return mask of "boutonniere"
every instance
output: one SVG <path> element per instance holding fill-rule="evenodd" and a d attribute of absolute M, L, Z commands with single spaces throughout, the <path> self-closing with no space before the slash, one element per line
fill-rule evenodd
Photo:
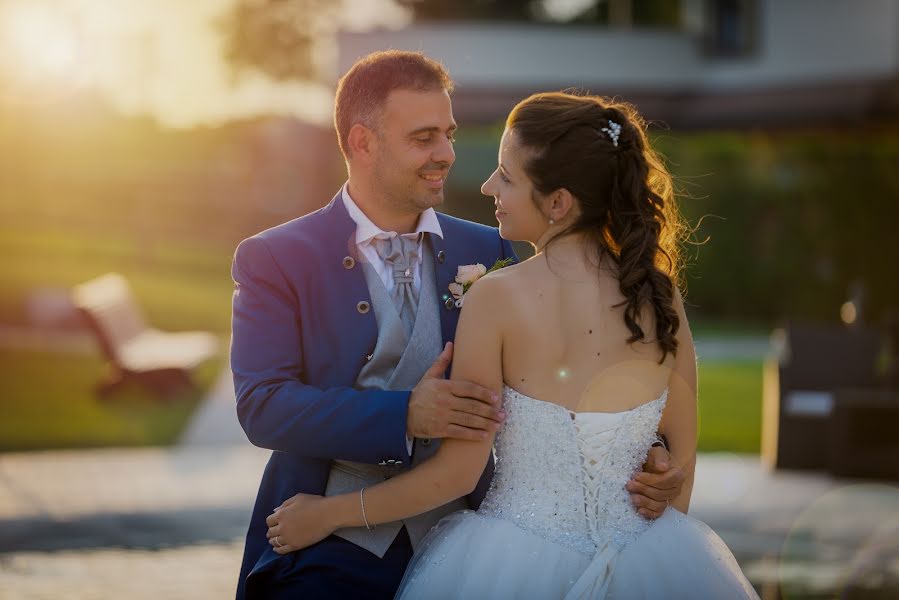
<path fill-rule="evenodd" d="M 460 265 L 457 270 L 457 274 L 454 283 L 449 284 L 448 288 L 454 299 L 455 306 L 461 309 L 464 299 L 464 295 L 476 281 L 485 275 L 514 263 L 516 261 L 512 258 L 498 259 L 491 268 L 487 269 L 484 265 L 479 263 L 471 265 Z"/>

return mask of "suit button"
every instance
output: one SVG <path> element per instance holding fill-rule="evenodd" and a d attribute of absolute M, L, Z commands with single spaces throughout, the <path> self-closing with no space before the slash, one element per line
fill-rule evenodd
<path fill-rule="evenodd" d="M 355 266 L 355 262 L 354 258 L 350 256 L 347 256 L 343 258 L 343 264 L 344 268 L 348 269 L 348 270 L 353 268 Z"/>
<path fill-rule="evenodd" d="M 424 438 L 423 440 L 422 438 L 422 443 L 425 447 L 426 446 L 430 445 L 431 441 L 431 439 L 429 438 Z"/>
<path fill-rule="evenodd" d="M 439 263 L 444 263 L 446 258 L 445 252 L 441 250 L 442 251 L 439 251 L 437 255 L 437 259 Z"/>
<path fill-rule="evenodd" d="M 396 464 L 397 468 L 398 467 L 403 465 L 403 461 L 401 460 L 397 460 L 395 464 Z"/>
<path fill-rule="evenodd" d="M 455 304 L 453 299 L 451 298 L 447 298 L 444 303 L 444 305 L 447 310 L 451 310 L 454 308 Z"/>
<path fill-rule="evenodd" d="M 369 302 L 365 301 L 361 301 L 357 303 L 357 311 L 361 314 L 366 314 L 370 311 L 370 306 Z"/>

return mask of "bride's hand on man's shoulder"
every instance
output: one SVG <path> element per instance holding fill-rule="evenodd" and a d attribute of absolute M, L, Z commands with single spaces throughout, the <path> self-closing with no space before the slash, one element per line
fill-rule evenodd
<path fill-rule="evenodd" d="M 625 487 L 631 495 L 631 499 L 639 514 L 650 519 L 655 519 L 661 516 L 671 501 L 680 495 L 687 475 L 664 447 L 652 447 L 643 466 L 643 470 L 635 474 Z"/>
<path fill-rule="evenodd" d="M 338 528 L 332 524 L 327 498 L 318 495 L 298 494 L 287 500 L 275 510 L 265 521 L 268 526 L 267 537 L 275 552 L 282 555 L 308 547 L 322 540 Z"/>

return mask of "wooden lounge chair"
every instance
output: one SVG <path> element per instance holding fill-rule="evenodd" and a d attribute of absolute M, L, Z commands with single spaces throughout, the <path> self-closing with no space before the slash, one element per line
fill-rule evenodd
<path fill-rule="evenodd" d="M 98 393 L 105 397 L 127 380 L 135 380 L 164 396 L 193 385 L 191 370 L 219 351 L 219 340 L 212 333 L 197 331 L 171 333 L 152 328 L 147 323 L 124 277 L 115 273 L 109 273 L 75 287 L 72 294 L 74 303 L 94 334 L 102 352 L 110 365 L 110 376 L 98 385 Z"/>

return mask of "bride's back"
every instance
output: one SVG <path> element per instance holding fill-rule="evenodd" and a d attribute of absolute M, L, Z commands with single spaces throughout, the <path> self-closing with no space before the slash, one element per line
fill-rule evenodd
<path fill-rule="evenodd" d="M 599 268 L 587 259 L 588 253 L 575 241 L 566 240 L 531 259 L 497 273 L 508 301 L 508 310 L 503 318 L 503 377 L 506 384 L 528 396 L 562 405 L 575 412 L 620 412 L 658 398 L 666 388 L 673 363 L 671 354 L 660 364 L 661 350 L 655 339 L 655 322 L 651 308 L 645 306 L 639 323 L 645 334 L 645 340 L 628 344 L 631 333 L 624 321 L 624 299 L 614 266 L 607 258 Z"/>

